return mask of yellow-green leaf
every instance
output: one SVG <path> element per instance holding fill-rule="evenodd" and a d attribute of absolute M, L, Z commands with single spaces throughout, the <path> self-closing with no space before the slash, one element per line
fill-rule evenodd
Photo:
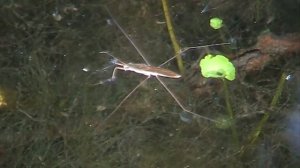
<path fill-rule="evenodd" d="M 235 79 L 235 77 L 236 71 L 234 66 L 229 60 L 229 59 L 222 55 L 215 55 L 208 54 L 210 55 L 207 55 L 200 61 L 199 66 L 200 66 L 202 75 L 207 78 L 211 77 L 214 78 L 225 78 L 231 81 Z"/>

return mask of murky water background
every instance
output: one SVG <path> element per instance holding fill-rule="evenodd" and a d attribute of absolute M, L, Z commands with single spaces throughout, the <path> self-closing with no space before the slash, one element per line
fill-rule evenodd
<path fill-rule="evenodd" d="M 166 26 L 161 1 L 142 1 L 136 0 L 120 1 L 114 0 L 72 1 L 45 1 L 1 1 L 0 78 L 0 167 L 183 167 L 297 167 L 299 163 L 299 62 L 298 53 L 293 57 L 273 62 L 260 71 L 229 83 L 230 97 L 234 111 L 238 117 L 236 122 L 239 144 L 234 143 L 231 130 L 206 120 L 188 118 L 191 116 L 182 116 L 183 111 L 169 94 L 155 78 L 151 78 L 129 97 L 107 122 L 103 122 L 133 88 L 146 77 L 135 73 L 118 71 L 116 81 L 97 85 L 92 85 L 111 77 L 114 67 L 112 58 L 99 52 L 108 51 L 118 58 L 125 62 L 144 63 L 142 58 L 122 33 L 113 23 L 104 5 L 110 10 L 113 16 L 134 41 L 152 65 L 157 66 L 175 55 Z M 290 33 L 299 33 L 299 1 L 282 2 L 278 1 L 196 1 L 169 1 L 169 8 L 177 37 L 182 48 L 187 47 L 228 42 L 232 44 L 192 50 L 183 54 L 186 71 L 182 79 L 165 79 L 163 80 L 185 106 L 198 114 L 214 119 L 226 119 L 227 113 L 223 90 L 213 82 L 204 96 L 194 84 L 201 75 L 198 69 L 194 66 L 205 53 L 212 52 L 232 55 L 255 44 L 258 36 L 264 32 L 271 32 L 277 35 L 284 35 Z M 255 144 L 249 142 L 249 137 L 269 107 L 276 90 L 280 76 L 284 71 L 289 75 L 278 103 L 271 111 L 270 116 Z M 220 31 L 209 28 L 209 19 L 214 16 L 221 17 L 225 23 L 225 28 Z M 175 59 L 163 67 L 178 72 Z"/>

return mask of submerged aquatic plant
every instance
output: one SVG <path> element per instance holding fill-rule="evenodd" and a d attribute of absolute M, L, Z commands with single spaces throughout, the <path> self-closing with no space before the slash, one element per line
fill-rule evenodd
<path fill-rule="evenodd" d="M 287 76 L 286 72 L 282 73 L 281 77 L 278 84 L 275 94 L 271 102 L 269 110 L 264 114 L 263 118 L 262 118 L 257 126 L 252 133 L 251 133 L 249 138 L 250 142 L 251 145 L 255 143 L 260 135 L 261 135 L 261 133 L 265 124 L 268 120 L 270 116 L 270 111 L 274 109 L 276 106 L 283 91 L 285 84 Z"/>
<path fill-rule="evenodd" d="M 235 79 L 235 75 L 236 71 L 234 66 L 229 60 L 229 59 L 222 55 L 216 55 L 208 54 L 201 60 L 199 64 L 201 71 L 202 75 L 207 78 L 221 78 L 223 81 L 224 88 L 225 94 L 225 98 L 227 111 L 230 119 L 229 121 L 225 119 L 221 119 L 221 124 L 217 125 L 220 127 L 226 127 L 226 129 L 229 125 L 231 127 L 233 139 L 235 144 L 238 146 L 239 143 L 236 128 L 234 122 L 234 114 L 231 105 L 230 100 L 229 91 L 226 79 L 231 81 Z"/>

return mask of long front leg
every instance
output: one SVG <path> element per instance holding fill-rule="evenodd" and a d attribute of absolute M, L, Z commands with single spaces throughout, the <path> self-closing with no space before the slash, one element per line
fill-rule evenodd
<path fill-rule="evenodd" d="M 116 76 L 117 70 L 121 70 L 125 71 L 126 70 L 122 67 L 115 67 L 112 74 L 111 78 L 105 80 L 101 80 L 101 81 L 95 84 L 92 85 L 95 85 L 104 84 L 108 82 L 113 82 L 116 78 Z"/>

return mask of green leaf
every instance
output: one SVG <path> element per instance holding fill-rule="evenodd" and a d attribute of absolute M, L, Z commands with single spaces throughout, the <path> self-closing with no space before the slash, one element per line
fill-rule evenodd
<path fill-rule="evenodd" d="M 210 21 L 210 26 L 214 29 L 220 29 L 223 25 L 223 20 L 219 18 L 215 17 L 213 18 L 211 18 Z"/>
<path fill-rule="evenodd" d="M 211 77 L 214 78 L 225 78 L 231 81 L 235 79 L 235 75 L 236 71 L 234 66 L 225 56 L 221 55 L 215 55 L 208 54 L 200 61 L 199 66 L 200 66 L 202 75 L 207 78 Z"/>

